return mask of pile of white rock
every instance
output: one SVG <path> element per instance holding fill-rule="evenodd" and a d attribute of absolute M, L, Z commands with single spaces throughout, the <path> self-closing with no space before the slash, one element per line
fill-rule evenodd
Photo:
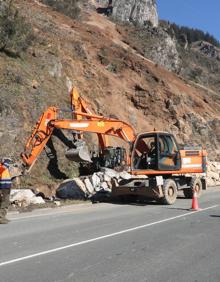
<path fill-rule="evenodd" d="M 40 196 L 36 196 L 31 189 L 12 189 L 10 195 L 10 200 L 11 204 L 17 206 L 17 207 L 21 207 L 23 208 L 31 205 L 32 204 L 36 205 L 37 204 L 42 205 L 40 204 L 45 204 L 45 200 Z"/>
<path fill-rule="evenodd" d="M 112 169 L 106 168 L 102 168 L 100 172 L 93 173 L 92 175 L 88 176 L 71 179 L 66 180 L 58 187 L 57 192 L 57 197 L 66 199 L 70 198 L 75 199 L 86 199 L 91 198 L 98 194 L 105 193 L 110 195 L 111 191 L 112 191 L 112 187 L 117 187 L 120 181 L 124 179 L 128 180 L 129 179 L 134 178 L 127 171 L 118 172 Z M 208 162 L 207 179 L 207 183 L 208 187 L 220 185 L 220 162 Z M 146 178 L 146 176 L 140 176 Z"/>
<path fill-rule="evenodd" d="M 102 168 L 101 171 L 91 174 L 93 175 L 77 177 L 79 178 L 68 179 L 64 181 L 58 186 L 50 187 L 47 185 L 41 185 L 34 190 L 34 192 L 30 189 L 13 189 L 11 192 L 10 201 L 14 204 L 19 207 L 24 207 L 28 206 L 32 204 L 45 204 L 45 200 L 53 201 L 53 202 L 57 200 L 56 196 L 61 199 L 73 199 L 80 200 L 91 199 L 98 197 L 106 197 L 108 198 L 111 194 L 112 188 L 118 186 L 121 180 L 128 180 L 134 177 L 125 171 L 119 172 L 112 169 L 106 168 Z M 210 188 L 210 186 L 216 186 L 220 185 L 220 162 L 208 162 L 207 180 L 207 184 Z M 145 176 L 138 176 L 138 178 L 148 178 Z"/>
<path fill-rule="evenodd" d="M 92 175 L 88 176 L 65 180 L 57 189 L 57 196 L 64 199 L 68 198 L 77 199 L 85 199 L 90 198 L 99 193 L 107 193 L 105 194 L 111 193 L 113 185 L 117 187 L 122 179 L 130 179 L 131 175 L 126 171 L 118 172 L 112 169 L 106 168 L 102 168 L 101 171 L 92 174 Z"/>
<path fill-rule="evenodd" d="M 208 162 L 207 179 L 207 185 L 210 186 L 216 186 L 220 185 L 220 162 Z"/>

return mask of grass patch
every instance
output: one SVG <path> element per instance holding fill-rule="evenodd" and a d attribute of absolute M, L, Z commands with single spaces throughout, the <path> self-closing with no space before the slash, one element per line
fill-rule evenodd
<path fill-rule="evenodd" d="M 0 0 L 0 52 L 3 52 L 9 56 L 14 57 L 20 56 L 22 52 L 26 50 L 31 44 L 34 38 L 33 33 L 31 26 L 25 19 L 25 18 L 20 15 L 18 11 L 14 5 L 14 0 Z"/>

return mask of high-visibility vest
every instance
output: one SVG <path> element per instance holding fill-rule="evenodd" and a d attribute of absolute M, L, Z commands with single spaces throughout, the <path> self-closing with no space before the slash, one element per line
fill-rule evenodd
<path fill-rule="evenodd" d="M 4 165 L 0 164 L 0 189 L 12 188 L 11 187 L 12 182 L 11 177 L 9 171 Z"/>

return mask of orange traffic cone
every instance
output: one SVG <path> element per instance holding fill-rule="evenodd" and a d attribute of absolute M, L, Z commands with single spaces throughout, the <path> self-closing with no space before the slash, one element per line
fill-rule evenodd
<path fill-rule="evenodd" d="M 192 205 L 191 210 L 197 211 L 200 210 L 198 203 L 198 200 L 196 191 L 193 192 Z"/>

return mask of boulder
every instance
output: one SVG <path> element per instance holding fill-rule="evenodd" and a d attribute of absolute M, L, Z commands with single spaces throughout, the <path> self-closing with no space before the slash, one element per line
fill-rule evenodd
<path fill-rule="evenodd" d="M 74 180 L 76 183 L 85 194 L 86 195 L 88 195 L 89 194 L 85 185 L 81 179 L 79 178 L 74 178 Z"/>
<path fill-rule="evenodd" d="M 211 179 L 219 180 L 220 178 L 219 177 L 219 173 L 214 171 L 210 171 L 208 174 L 208 178 L 213 178 Z"/>
<path fill-rule="evenodd" d="M 156 1 L 154 0 L 101 0 L 96 0 L 97 2 L 106 7 L 110 4 L 113 8 L 113 17 L 120 21 L 125 22 L 132 22 L 136 23 L 140 25 L 144 25 L 147 22 L 151 22 L 152 26 L 156 27 L 157 26 L 158 26 L 159 19 L 158 17 Z"/>
<path fill-rule="evenodd" d="M 118 172 L 112 169 L 108 168 L 101 168 L 101 170 L 104 174 L 104 177 L 107 176 L 111 178 L 111 179 L 114 178 L 119 178 L 120 177 Z"/>
<path fill-rule="evenodd" d="M 34 191 L 37 196 L 41 196 L 44 199 L 54 199 L 52 198 L 56 195 L 56 191 L 57 185 L 51 185 L 41 184 L 43 185 L 38 185 L 35 189 L 34 187 Z"/>
<path fill-rule="evenodd" d="M 104 175 L 104 181 L 107 182 L 111 181 L 111 177 L 105 174 Z"/>
<path fill-rule="evenodd" d="M 89 195 L 93 195 L 95 191 L 94 192 L 94 188 L 91 182 L 87 177 L 84 181 L 84 183 L 88 192 Z"/>
<path fill-rule="evenodd" d="M 97 186 L 94 188 L 95 192 L 98 192 L 102 190 L 101 186 L 99 186 L 101 185 Z"/>
<path fill-rule="evenodd" d="M 111 190 L 112 189 L 112 185 L 111 181 L 107 181 L 106 183 L 107 183 L 109 189 Z"/>
<path fill-rule="evenodd" d="M 93 186 L 93 187 L 97 187 L 100 186 L 100 182 L 101 182 L 99 177 L 95 172 L 91 177 L 91 182 Z"/>
<path fill-rule="evenodd" d="M 210 186 L 215 186 L 220 185 L 220 176 L 219 165 L 220 163 L 218 162 L 210 162 L 209 160 L 207 170 L 207 185 Z"/>
<path fill-rule="evenodd" d="M 207 186 L 210 187 L 216 186 L 216 181 L 214 179 L 210 178 L 208 179 L 207 180 Z"/>
<path fill-rule="evenodd" d="M 40 196 L 36 196 L 31 199 L 31 204 L 45 204 L 45 203 L 44 199 Z"/>
<path fill-rule="evenodd" d="M 36 197 L 36 195 L 31 191 L 33 190 L 27 189 L 12 189 L 11 192 L 10 197 L 10 201 L 11 203 L 15 203 L 20 206 L 25 207 L 29 206 L 31 204 L 44 204 L 45 202 L 42 197 Z"/>
<path fill-rule="evenodd" d="M 118 187 L 119 185 L 117 179 L 113 178 L 112 177 L 111 182 L 112 187 Z"/>
<path fill-rule="evenodd" d="M 107 182 L 102 182 L 101 184 L 101 188 L 105 190 L 105 191 L 109 190 L 108 191 L 110 190 L 108 186 Z"/>
<path fill-rule="evenodd" d="M 96 172 L 96 174 L 100 179 L 101 182 L 105 181 L 104 178 L 104 173 L 102 172 Z"/>
<path fill-rule="evenodd" d="M 128 180 L 132 178 L 131 174 L 127 173 L 129 172 L 123 171 L 119 173 L 119 175 L 121 179 L 125 179 Z"/>
<path fill-rule="evenodd" d="M 56 191 L 56 195 L 58 198 L 65 199 L 71 199 L 82 200 L 86 198 L 85 192 L 83 190 L 80 184 L 82 183 L 77 180 L 73 179 L 69 179 L 71 180 L 67 180 L 60 184 Z"/>

